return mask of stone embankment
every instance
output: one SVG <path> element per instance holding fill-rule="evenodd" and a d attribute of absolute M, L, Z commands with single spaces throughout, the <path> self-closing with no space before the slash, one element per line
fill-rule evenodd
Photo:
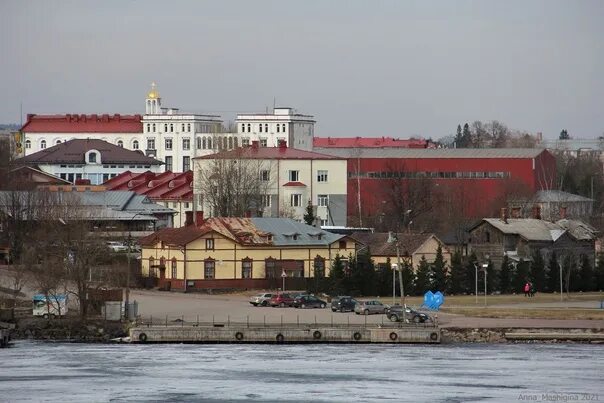
<path fill-rule="evenodd" d="M 11 333 L 12 339 L 22 339 L 45 340 L 61 341 L 84 342 L 107 342 L 115 338 L 127 336 L 127 325 L 119 322 L 113 322 L 101 320 L 91 320 L 83 321 L 78 318 L 65 318 L 48 320 L 40 318 L 20 319 Z"/>
<path fill-rule="evenodd" d="M 443 328 L 441 331 L 442 343 L 497 343 L 520 342 L 524 343 L 537 342 L 541 343 L 572 342 L 587 342 L 597 344 L 604 343 L 604 331 L 601 329 L 573 329 L 529 328 L 525 329 L 517 328 Z"/>

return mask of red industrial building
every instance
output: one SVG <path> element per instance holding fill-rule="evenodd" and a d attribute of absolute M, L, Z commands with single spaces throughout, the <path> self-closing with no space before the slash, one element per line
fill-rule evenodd
<path fill-rule="evenodd" d="M 430 141 L 421 138 L 417 139 L 412 138 L 408 139 L 400 139 L 389 137 L 357 137 L 343 138 L 321 137 L 313 137 L 313 147 L 330 148 L 352 148 L 356 147 L 367 148 L 380 148 L 384 147 L 405 148 L 436 148 L 436 145 Z"/>
<path fill-rule="evenodd" d="M 381 214 L 387 218 L 389 206 L 399 204 L 400 208 L 429 208 L 433 215 L 439 210 L 465 218 L 490 216 L 505 204 L 507 197 L 514 195 L 528 195 L 540 190 L 552 189 L 555 185 L 556 163 L 553 155 L 542 149 L 442 149 L 380 148 L 314 148 L 315 152 L 348 158 L 347 172 L 348 209 L 349 225 L 369 224 L 372 220 L 363 219 Z M 435 204 L 442 210 L 434 209 Z M 420 212 L 414 211 L 414 217 Z"/>

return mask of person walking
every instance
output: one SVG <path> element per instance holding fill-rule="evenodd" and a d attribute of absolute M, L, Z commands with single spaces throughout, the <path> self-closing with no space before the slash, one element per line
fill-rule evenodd
<path fill-rule="evenodd" d="M 525 297 L 530 297 L 530 284 L 528 281 L 524 286 L 524 291 Z"/>
<path fill-rule="evenodd" d="M 534 284 L 531 282 L 529 282 L 529 295 L 531 298 L 535 296 L 536 290 Z"/>

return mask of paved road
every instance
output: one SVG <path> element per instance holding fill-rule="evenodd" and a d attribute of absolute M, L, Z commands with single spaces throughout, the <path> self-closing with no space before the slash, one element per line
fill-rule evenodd
<path fill-rule="evenodd" d="M 184 317 L 184 321 L 197 321 L 198 316 L 200 322 L 242 322 L 276 324 L 281 323 L 296 323 L 371 324 L 389 323 L 385 315 L 375 315 L 365 316 L 352 313 L 332 313 L 329 307 L 325 309 L 308 309 L 255 307 L 248 303 L 249 296 L 243 295 L 221 295 L 187 294 L 167 292 L 134 290 L 131 294 L 131 299 L 139 302 L 139 314 L 144 318 L 153 317 L 154 321 L 165 322 L 167 315 L 169 323 Z M 438 322 L 444 327 L 465 327 L 469 328 L 486 327 L 521 327 L 528 328 L 532 327 L 561 328 L 597 328 L 604 329 L 604 320 L 567 320 L 478 318 L 442 313 L 438 313 Z M 537 304 L 544 305 L 549 303 Z"/>

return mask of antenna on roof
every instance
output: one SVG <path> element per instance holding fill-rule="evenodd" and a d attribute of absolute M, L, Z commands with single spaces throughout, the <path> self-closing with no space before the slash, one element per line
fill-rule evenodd
<path fill-rule="evenodd" d="M 276 107 L 276 97 L 274 97 L 273 100 L 273 112 Z"/>

